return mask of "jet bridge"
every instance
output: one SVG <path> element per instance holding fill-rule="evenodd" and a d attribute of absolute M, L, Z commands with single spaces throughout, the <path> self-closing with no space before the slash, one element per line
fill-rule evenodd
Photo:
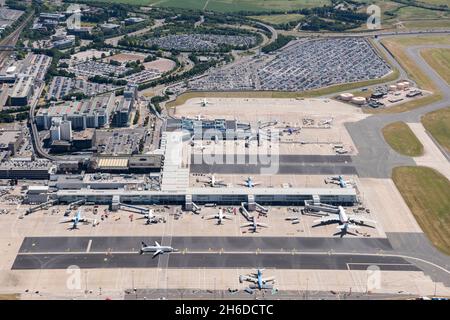
<path fill-rule="evenodd" d="M 338 207 L 332 205 L 324 204 L 322 203 L 309 200 L 305 200 L 305 211 L 318 211 L 330 213 L 339 213 L 339 211 Z"/>
<path fill-rule="evenodd" d="M 37 211 L 47 207 L 47 206 L 51 206 L 58 202 L 56 201 L 58 200 L 50 200 L 46 202 L 30 208 L 26 210 L 26 215 L 30 214 Z"/>

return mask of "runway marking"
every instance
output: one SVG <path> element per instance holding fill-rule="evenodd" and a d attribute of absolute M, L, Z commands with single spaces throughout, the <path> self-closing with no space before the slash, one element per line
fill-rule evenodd
<path fill-rule="evenodd" d="M 87 246 L 86 253 L 89 253 L 91 248 L 92 243 L 92 239 L 89 239 L 88 245 Z"/>

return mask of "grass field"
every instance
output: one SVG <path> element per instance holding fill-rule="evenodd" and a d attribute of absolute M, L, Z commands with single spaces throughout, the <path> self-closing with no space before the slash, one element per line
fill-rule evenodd
<path fill-rule="evenodd" d="M 428 132 L 435 138 L 437 142 L 449 152 L 450 152 L 450 107 L 448 108 L 442 109 L 432 112 L 426 114 L 421 118 L 422 123 Z"/>
<path fill-rule="evenodd" d="M 445 253 L 450 255 L 450 196 L 449 198 L 450 182 L 445 177 L 433 169 L 425 167 L 399 167 L 393 169 L 392 178 L 403 198 L 412 212 L 416 220 L 433 245 Z"/>
<path fill-rule="evenodd" d="M 152 5 L 163 7 L 172 7 L 203 10 L 209 10 L 223 12 L 250 11 L 257 12 L 277 10 L 282 11 L 292 10 L 302 8 L 315 7 L 319 7 L 326 4 L 330 4 L 330 0 L 92 0 L 97 2 L 120 3 L 143 6 Z"/>
<path fill-rule="evenodd" d="M 444 49 L 438 48 L 440 49 L 426 49 L 421 52 L 422 57 L 426 60 L 429 65 L 450 85 L 450 49 Z"/>
<path fill-rule="evenodd" d="M 285 23 L 298 20 L 303 17 L 304 17 L 304 15 L 298 14 L 278 14 L 276 15 L 269 15 L 249 16 L 249 17 L 266 23 L 273 24 L 278 24 Z"/>
<path fill-rule="evenodd" d="M 409 156 L 420 156 L 423 152 L 423 146 L 406 123 L 402 122 L 395 122 L 388 125 L 382 129 L 383 135 L 387 143 L 397 152 L 404 155 Z"/>

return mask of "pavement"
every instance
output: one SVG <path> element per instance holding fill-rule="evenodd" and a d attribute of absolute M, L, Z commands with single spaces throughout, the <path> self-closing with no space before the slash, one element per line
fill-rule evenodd
<path fill-rule="evenodd" d="M 423 129 L 416 125 L 424 114 L 449 106 L 450 94 L 450 87 L 433 68 L 431 68 L 421 56 L 420 51 L 425 48 L 450 48 L 448 45 L 440 45 L 415 46 L 408 47 L 406 52 L 415 62 L 418 67 L 432 80 L 443 95 L 443 100 L 406 112 L 394 114 L 379 114 L 373 115 L 357 122 L 347 123 L 346 126 L 359 152 L 352 160 L 360 178 L 390 178 L 392 169 L 397 166 L 413 166 L 417 164 L 429 165 L 435 168 L 443 170 L 442 174 L 448 176 L 448 165 L 445 165 L 445 157 L 437 148 L 432 140 L 427 139 L 423 133 Z M 421 267 L 433 280 L 438 280 L 450 287 L 450 257 L 438 251 L 430 242 L 422 232 L 395 232 L 386 234 L 395 252 L 418 258 L 413 262 Z M 406 157 L 398 154 L 391 149 L 382 136 L 381 129 L 388 124 L 397 121 L 401 121 L 414 124 L 410 126 L 426 146 L 424 156 L 416 158 Z M 399 69 L 402 76 L 408 74 L 383 46 L 379 47 L 386 55 L 391 63 Z M 438 159 L 432 159 L 434 154 Z M 423 264 L 422 259 L 428 262 Z"/>
<path fill-rule="evenodd" d="M 392 247 L 386 238 L 346 238 L 314 237 L 255 237 L 251 238 L 237 237 L 185 237 L 173 236 L 167 244 L 177 249 L 189 252 L 218 252 L 222 251 L 229 252 L 286 252 L 297 251 L 320 252 L 326 250 L 333 252 L 357 252 L 376 253 L 382 251 L 391 251 Z M 166 239 L 162 237 L 125 236 L 107 237 L 72 236 L 70 237 L 26 237 L 23 241 L 18 253 L 85 253 L 114 252 L 138 252 L 142 240 L 151 245 L 156 240 L 163 245 Z"/>
<path fill-rule="evenodd" d="M 162 269 L 173 268 L 206 268 L 210 269 L 239 268 L 251 268 L 256 265 L 268 268 L 286 269 L 329 270 L 366 270 L 371 266 L 376 266 L 382 271 L 421 271 L 415 265 L 399 257 L 371 255 L 333 254 L 283 254 L 217 253 L 174 253 L 161 255 L 154 258 L 150 255 L 140 255 L 136 253 L 83 254 L 75 253 L 67 254 L 18 254 L 11 270 L 38 269 L 66 269 L 71 266 L 75 265 L 82 269 L 105 268 L 159 268 L 160 260 L 167 258 L 168 263 Z"/>
<path fill-rule="evenodd" d="M 425 129 L 422 123 L 408 123 L 408 125 L 423 146 L 424 150 L 423 155 L 418 157 L 414 157 L 414 161 L 415 161 L 417 165 L 429 167 L 435 169 L 443 175 L 450 181 L 450 163 L 442 151 L 435 143 Z"/>

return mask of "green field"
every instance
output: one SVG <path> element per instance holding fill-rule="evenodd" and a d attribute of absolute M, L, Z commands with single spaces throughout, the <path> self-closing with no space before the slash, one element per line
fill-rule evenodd
<path fill-rule="evenodd" d="M 426 114 L 421 118 L 422 123 L 428 132 L 435 138 L 437 142 L 449 152 L 450 152 L 450 107 L 448 108 L 442 109 L 432 112 Z"/>
<path fill-rule="evenodd" d="M 322 6 L 326 4 L 330 4 L 330 0 L 93 0 L 93 2 L 122 3 L 127 4 L 144 6 L 149 5 L 153 5 L 161 7 L 173 7 L 191 9 L 197 9 L 201 10 L 205 9 L 214 11 L 225 12 L 248 11 L 252 11 L 256 12 L 277 10 L 282 11 L 292 10 L 301 8 L 318 7 Z"/>
<path fill-rule="evenodd" d="M 423 152 L 423 146 L 406 123 L 402 122 L 395 122 L 388 125 L 382 129 L 383 136 L 388 144 L 397 152 L 404 155 L 409 156 L 420 156 Z"/>
<path fill-rule="evenodd" d="M 249 17 L 266 23 L 273 24 L 280 24 L 298 20 L 305 16 L 304 15 L 298 14 L 278 14 L 276 15 L 267 15 L 249 16 Z"/>
<path fill-rule="evenodd" d="M 426 49 L 422 50 L 421 55 L 434 70 L 450 85 L 450 49 L 440 49 L 442 48 L 437 49 L 433 48 L 434 49 Z"/>
<path fill-rule="evenodd" d="M 450 185 L 450 181 L 433 169 L 425 167 L 399 167 L 393 169 L 392 178 L 395 184 L 414 216 L 416 220 L 433 245 L 447 254 L 450 254 L 450 199 L 449 195 Z"/>

